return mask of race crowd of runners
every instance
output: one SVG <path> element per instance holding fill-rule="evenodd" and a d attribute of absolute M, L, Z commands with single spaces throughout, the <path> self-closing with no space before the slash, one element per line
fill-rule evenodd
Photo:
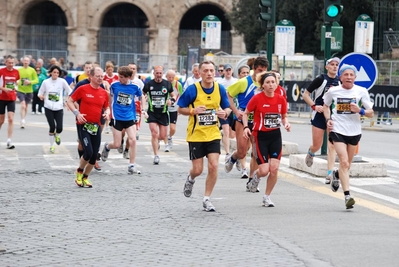
<path fill-rule="evenodd" d="M 218 167 L 222 144 L 225 152 L 225 171 L 229 174 L 235 165 L 242 179 L 247 179 L 246 190 L 253 193 L 260 192 L 258 186 L 261 178 L 267 179 L 262 200 L 264 207 L 275 207 L 271 195 L 278 179 L 278 171 L 282 154 L 282 138 L 280 128 L 292 131 L 287 115 L 287 102 L 285 89 L 280 86 L 280 75 L 278 71 L 268 71 L 269 63 L 265 57 L 252 58 L 244 65 L 239 67 L 237 78 L 233 77 L 233 67 L 229 64 L 216 66 L 211 60 L 192 65 L 192 74 L 183 85 L 178 80 L 174 70 L 166 70 L 161 66 L 153 67 L 153 78 L 143 81 L 137 74 L 137 65 L 133 63 L 118 68 L 115 75 L 113 62 L 107 62 L 104 70 L 97 64 L 87 61 L 83 67 L 84 72 L 69 81 L 64 77 L 63 70 L 55 64 L 44 71 L 40 65 L 31 68 L 29 56 L 22 59 L 23 65 L 20 69 L 14 68 L 14 58 L 8 55 L 5 59 L 5 67 L 0 70 L 0 128 L 4 124 L 7 110 L 7 149 L 15 149 L 12 140 L 16 99 L 20 101 L 21 128 L 25 129 L 28 106 L 33 100 L 32 113 L 37 114 L 44 111 L 49 127 L 50 153 L 55 153 L 56 145 L 60 145 L 63 128 L 63 117 L 65 108 L 76 116 L 77 148 L 80 160 L 74 177 L 77 187 L 93 187 L 89 177 L 93 169 L 100 170 L 99 161 L 107 161 L 110 149 L 117 149 L 128 161 L 127 174 L 142 174 L 135 163 L 137 142 L 143 121 L 150 127 L 153 164 L 158 165 L 163 162 L 158 153 L 163 142 L 166 152 L 172 151 L 178 117 L 188 116 L 187 139 L 191 164 L 183 190 L 184 196 L 190 197 L 197 177 L 203 173 L 205 162 L 207 169 L 203 206 L 204 211 L 216 211 L 210 198 L 218 177 Z M 327 183 L 335 193 L 342 184 L 346 209 L 353 208 L 355 201 L 349 190 L 349 169 L 358 143 L 361 137 L 361 125 L 360 116 L 373 117 L 373 108 L 367 90 L 354 84 L 357 72 L 356 68 L 345 64 L 338 69 L 340 58 L 333 58 L 326 61 L 326 73 L 314 79 L 303 95 L 307 104 L 312 107 L 312 143 L 306 156 L 306 165 L 311 166 L 316 152 L 320 149 L 324 133 L 327 129 L 329 140 Z M 102 131 L 113 134 L 113 141 L 101 146 Z M 235 151 L 230 151 L 230 138 L 236 138 L 237 147 Z M 338 169 L 334 169 L 334 162 L 337 154 L 340 163 Z M 248 169 L 246 159 L 249 152 L 251 156 Z"/>

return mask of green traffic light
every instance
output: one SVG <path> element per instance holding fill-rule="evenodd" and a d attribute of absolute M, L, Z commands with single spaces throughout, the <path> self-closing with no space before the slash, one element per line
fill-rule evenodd
<path fill-rule="evenodd" d="M 340 8 L 338 6 L 334 5 L 329 5 L 331 6 L 328 6 L 326 10 L 326 14 L 330 17 L 333 18 L 339 15 L 340 11 Z"/>

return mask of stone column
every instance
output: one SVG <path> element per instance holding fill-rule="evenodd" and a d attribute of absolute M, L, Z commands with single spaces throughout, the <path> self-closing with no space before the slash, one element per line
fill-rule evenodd
<path fill-rule="evenodd" d="M 246 53 L 246 49 L 245 44 L 241 35 L 239 35 L 235 34 L 232 30 L 232 55 L 237 55 Z"/>
<path fill-rule="evenodd" d="M 6 35 L 4 39 L 5 41 L 5 46 L 7 53 L 7 54 L 11 54 L 15 56 L 16 56 L 15 52 L 13 52 L 13 50 L 19 48 L 17 47 L 18 41 L 18 30 L 20 25 L 8 24 L 6 28 Z"/>

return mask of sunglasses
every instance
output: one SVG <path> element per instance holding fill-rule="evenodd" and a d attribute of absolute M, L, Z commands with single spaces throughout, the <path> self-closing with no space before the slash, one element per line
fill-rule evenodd
<path fill-rule="evenodd" d="M 220 69 L 217 71 L 222 72 L 223 72 L 223 69 Z"/>

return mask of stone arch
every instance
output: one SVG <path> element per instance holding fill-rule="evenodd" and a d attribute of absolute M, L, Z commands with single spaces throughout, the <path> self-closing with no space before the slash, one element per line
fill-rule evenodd
<path fill-rule="evenodd" d="M 135 6 L 142 10 L 146 16 L 148 20 L 148 27 L 151 28 L 155 28 L 156 26 L 156 14 L 154 14 L 153 10 L 143 1 L 136 1 L 133 3 L 126 1 L 119 1 L 115 0 L 113 1 L 109 1 L 105 3 L 98 7 L 97 11 L 93 17 L 91 23 L 92 24 L 88 26 L 94 28 L 100 28 L 102 24 L 104 17 L 110 9 L 117 5 L 124 4 L 130 4 Z"/>
<path fill-rule="evenodd" d="M 76 24 L 71 13 L 71 7 L 65 4 L 65 1 L 59 0 L 48 0 L 37 2 L 27 2 L 24 0 L 17 0 L 11 2 L 10 12 L 7 19 L 9 25 L 19 26 L 23 24 L 29 10 L 34 6 L 47 2 L 51 2 L 58 6 L 63 12 L 65 16 L 67 21 L 66 26 L 70 26 Z"/>
<path fill-rule="evenodd" d="M 204 17 L 208 15 L 215 15 L 221 20 L 222 24 L 222 38 L 221 49 L 217 50 L 212 50 L 213 53 L 220 51 L 231 53 L 232 49 L 232 36 L 231 32 L 232 28 L 230 23 L 226 18 L 225 14 L 228 10 L 228 5 L 223 2 L 216 2 L 202 1 L 192 6 L 189 6 L 184 14 L 182 14 L 179 25 L 179 31 L 178 52 L 182 54 L 186 53 L 187 49 L 187 44 L 194 47 L 198 47 L 200 45 L 201 33 L 200 34 L 201 26 L 201 22 Z M 207 54 L 205 53 L 209 52 L 202 48 L 201 53 L 202 55 Z"/>
<path fill-rule="evenodd" d="M 62 1 L 55 0 L 53 1 L 46 1 L 32 2 L 25 4 L 18 3 L 21 1 L 16 1 L 19 5 L 13 7 L 12 10 L 19 13 L 18 18 L 13 18 L 16 26 L 14 32 L 17 45 L 17 56 L 24 54 L 30 54 L 35 58 L 48 58 L 52 57 L 61 58 L 67 58 L 68 52 L 68 34 L 67 29 L 69 24 L 72 23 L 72 18 L 69 7 Z M 50 14 L 47 16 L 43 16 L 43 14 Z"/>
<path fill-rule="evenodd" d="M 133 3 L 125 1 L 111 1 L 105 6 L 101 6 L 96 13 L 91 22 L 91 26 L 96 27 L 97 31 L 97 40 L 96 49 L 100 52 L 102 56 L 99 60 L 100 65 L 104 65 L 107 60 L 119 61 L 119 65 L 126 65 L 129 63 L 143 61 L 139 54 L 149 54 L 149 48 L 150 38 L 148 34 L 151 26 L 156 24 L 156 19 L 153 15 L 154 12 L 148 12 L 149 8 L 145 4 L 138 2 Z M 135 21 L 127 15 L 134 12 L 141 18 Z M 107 16 L 114 21 L 109 23 L 105 22 Z M 146 67 L 147 64 L 141 63 L 140 67 Z M 120 18 L 114 15 L 120 11 Z"/>

